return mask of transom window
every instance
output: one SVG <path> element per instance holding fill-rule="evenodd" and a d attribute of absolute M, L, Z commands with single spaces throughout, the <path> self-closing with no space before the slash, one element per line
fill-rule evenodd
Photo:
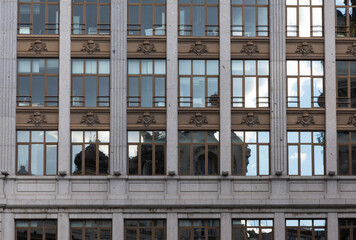
<path fill-rule="evenodd" d="M 184 36 L 218 36 L 218 32 L 219 14 L 218 12 L 219 8 L 219 0 L 179 0 L 179 35 Z"/>
<path fill-rule="evenodd" d="M 351 240 L 356 238 L 356 219 L 339 219 L 339 240 L 346 240 L 350 239 Z"/>
<path fill-rule="evenodd" d="M 112 238 L 112 227 L 111 220 L 71 220 L 70 222 L 71 240 L 89 240 L 93 239 L 98 240 L 111 240 Z"/>
<path fill-rule="evenodd" d="M 166 131 L 128 131 L 128 167 L 130 175 L 162 175 L 165 173 L 166 137 Z"/>
<path fill-rule="evenodd" d="M 72 107 L 108 107 L 110 100 L 109 90 L 110 82 L 110 60 L 106 59 L 72 59 Z"/>
<path fill-rule="evenodd" d="M 17 102 L 17 106 L 23 107 L 27 106 L 34 107 L 58 107 L 58 59 L 18 59 Z"/>
<path fill-rule="evenodd" d="M 57 171 L 57 160 L 58 138 L 58 131 L 23 131 L 19 130 L 17 133 L 17 175 L 56 175 Z"/>
<path fill-rule="evenodd" d="M 325 136 L 324 132 L 296 132 L 290 131 L 287 133 L 288 137 L 288 174 L 291 175 L 309 176 L 316 175 L 324 175 L 325 168 L 324 159 L 324 144 Z"/>
<path fill-rule="evenodd" d="M 233 233 L 233 240 L 272 240 L 273 238 L 273 220 L 263 220 L 249 219 L 243 220 L 239 219 L 238 221 L 237 219 L 232 221 Z"/>
<path fill-rule="evenodd" d="M 303 239 L 318 240 L 327 239 L 326 230 L 326 220 L 324 219 L 290 219 L 286 220 L 286 239 L 305 240 Z"/>
<path fill-rule="evenodd" d="M 232 36 L 242 36 L 249 37 L 264 36 L 268 36 L 268 0 L 252 0 L 254 1 L 248 0 L 232 0 Z"/>
<path fill-rule="evenodd" d="M 59 0 L 19 0 L 18 19 L 18 34 L 42 34 L 40 35 L 49 34 L 58 34 L 59 28 Z"/>
<path fill-rule="evenodd" d="M 337 79 L 337 101 L 338 107 L 345 107 L 356 108 L 356 61 L 337 61 L 336 63 Z"/>
<path fill-rule="evenodd" d="M 338 146 L 338 163 L 339 175 L 356 175 L 356 132 L 343 131 L 339 131 L 338 134 L 338 140 L 337 138 Z"/>
<path fill-rule="evenodd" d="M 302 61 L 287 60 L 287 77 L 288 99 L 288 107 L 301 108 L 316 108 L 325 106 L 324 85 L 324 61 Z"/>
<path fill-rule="evenodd" d="M 165 29 L 165 21 L 166 17 L 165 16 L 166 0 L 128 0 L 128 35 L 158 36 L 164 35 L 166 34 Z"/>
<path fill-rule="evenodd" d="M 93 35 L 106 35 L 110 34 L 110 0 L 72 0 L 72 33 L 76 35 L 78 34 Z"/>
<path fill-rule="evenodd" d="M 219 107 L 219 60 L 179 60 L 179 107 Z"/>
<path fill-rule="evenodd" d="M 215 175 L 219 174 L 219 131 L 179 131 L 179 169 L 180 175 Z"/>
<path fill-rule="evenodd" d="M 72 156 L 72 175 L 107 175 L 109 167 L 109 149 L 110 131 L 72 131 L 71 134 Z"/>
<path fill-rule="evenodd" d="M 232 134 L 232 158 L 233 174 L 236 175 L 257 176 L 258 175 L 269 175 L 269 143 L 270 141 L 269 132 L 256 132 L 248 131 L 244 132 L 240 131 L 233 131 Z"/>
<path fill-rule="evenodd" d="M 15 238 L 19 240 L 29 240 L 33 239 L 44 240 L 56 240 L 57 238 L 57 221 L 55 220 L 15 220 L 16 231 L 16 235 Z"/>
<path fill-rule="evenodd" d="M 355 16 L 356 12 L 356 3 L 355 1 L 347 0 L 335 0 L 336 10 L 336 36 L 339 37 L 356 37 L 356 21 Z"/>
<path fill-rule="evenodd" d="M 323 0 L 286 0 L 287 14 L 287 37 L 323 37 Z"/>
<path fill-rule="evenodd" d="M 165 91 L 166 77 L 166 64 L 165 60 L 141 60 L 138 59 L 134 60 L 128 60 L 128 107 L 165 107 L 166 97 Z"/>
<path fill-rule="evenodd" d="M 269 107 L 269 60 L 232 60 L 232 106 L 242 108 L 252 108 Z"/>
<path fill-rule="evenodd" d="M 166 221 L 164 220 L 133 220 L 129 219 L 131 220 L 125 220 L 125 240 L 138 240 L 142 239 L 147 240 L 165 240 L 166 238 Z"/>
<path fill-rule="evenodd" d="M 220 224 L 219 220 L 179 220 L 179 240 L 193 240 L 197 239 L 202 240 L 220 240 Z"/>

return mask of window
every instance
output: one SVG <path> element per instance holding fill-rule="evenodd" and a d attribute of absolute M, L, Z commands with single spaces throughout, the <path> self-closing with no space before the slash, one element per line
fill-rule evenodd
<path fill-rule="evenodd" d="M 202 240 L 220 240 L 220 225 L 219 220 L 179 220 L 179 240 L 193 240 L 197 239 Z"/>
<path fill-rule="evenodd" d="M 339 240 L 351 240 L 356 238 L 356 219 L 339 219 Z"/>
<path fill-rule="evenodd" d="M 98 240 L 111 240 L 112 238 L 112 230 L 111 221 L 109 220 L 71 220 L 70 223 L 71 229 L 70 227 L 71 235 L 71 240 L 89 240 L 93 239 Z"/>
<path fill-rule="evenodd" d="M 303 108 L 316 108 L 325 106 L 324 87 L 323 79 L 324 73 L 324 65 L 323 61 L 301 61 L 287 60 L 287 76 L 288 98 L 288 107 Z"/>
<path fill-rule="evenodd" d="M 232 0 L 232 36 L 242 36 L 249 37 L 264 36 L 268 36 L 268 0 L 258 0 L 257 5 L 255 1 L 245 0 Z"/>
<path fill-rule="evenodd" d="M 22 131 L 18 130 L 17 133 L 17 175 L 56 175 L 57 171 L 57 158 L 58 136 L 58 131 Z"/>
<path fill-rule="evenodd" d="M 128 169 L 130 175 L 163 175 L 165 172 L 165 159 L 166 151 L 165 147 L 166 141 L 166 131 L 128 131 Z"/>
<path fill-rule="evenodd" d="M 269 60 L 232 60 L 232 86 L 233 84 L 232 93 L 232 106 L 237 107 L 244 108 L 269 107 Z"/>
<path fill-rule="evenodd" d="M 165 103 L 166 99 L 165 95 L 166 73 L 166 65 L 165 60 L 128 60 L 128 107 L 165 107 Z"/>
<path fill-rule="evenodd" d="M 179 107 L 219 107 L 219 60 L 179 60 Z"/>
<path fill-rule="evenodd" d="M 286 239 L 290 239 L 301 240 L 305 239 L 316 240 L 322 240 L 326 239 L 326 220 L 322 219 L 299 219 L 301 220 L 295 219 L 288 219 L 290 220 L 286 220 Z"/>
<path fill-rule="evenodd" d="M 57 238 L 57 221 L 55 220 L 15 220 L 16 232 L 16 239 L 19 240 L 29 240 L 33 239 L 42 240 L 56 240 Z"/>
<path fill-rule="evenodd" d="M 356 5 L 355 1 L 337 0 L 336 0 L 335 5 L 336 3 L 336 36 L 339 37 L 356 37 L 356 17 L 355 13 L 356 9 Z"/>
<path fill-rule="evenodd" d="M 219 172 L 219 131 L 179 131 L 179 167 L 180 175 L 217 175 Z"/>
<path fill-rule="evenodd" d="M 324 144 L 325 136 L 324 132 L 296 132 L 290 131 L 287 133 L 288 139 L 288 174 L 291 175 L 309 176 L 316 175 L 324 175 Z"/>
<path fill-rule="evenodd" d="M 166 224 L 165 220 L 125 220 L 125 240 L 136 240 L 140 239 L 151 240 L 165 240 L 166 238 Z"/>
<path fill-rule="evenodd" d="M 259 220 L 251 219 L 243 220 L 239 219 L 241 220 L 233 220 L 233 240 L 272 240 L 273 238 L 273 220 Z"/>
<path fill-rule="evenodd" d="M 337 101 L 338 107 L 347 107 L 356 108 L 356 61 L 337 61 L 336 63 L 337 79 Z"/>
<path fill-rule="evenodd" d="M 338 159 L 339 171 L 339 175 L 356 175 L 356 132 L 340 131 L 338 133 L 338 140 L 337 138 L 338 146 Z"/>
<path fill-rule="evenodd" d="M 165 29 L 165 16 L 166 0 L 128 0 L 128 35 L 158 36 L 166 34 Z"/>
<path fill-rule="evenodd" d="M 49 34 L 58 34 L 59 26 L 59 0 L 19 0 L 18 19 L 18 34 L 42 34 L 40 35 Z"/>
<path fill-rule="evenodd" d="M 72 30 L 75 35 L 79 34 L 92 35 L 106 35 L 110 34 L 110 0 L 72 0 Z"/>
<path fill-rule="evenodd" d="M 71 131 L 72 153 L 72 175 L 107 175 L 109 167 L 109 147 L 110 131 Z"/>
<path fill-rule="evenodd" d="M 110 79 L 110 60 L 106 59 L 72 59 L 72 107 L 109 107 L 109 103 L 110 97 L 109 93 Z"/>
<path fill-rule="evenodd" d="M 270 141 L 269 132 L 256 132 L 248 131 L 244 132 L 240 131 L 232 132 L 232 159 L 233 173 L 231 174 L 238 175 L 254 176 L 261 175 L 269 175 L 269 143 Z"/>
<path fill-rule="evenodd" d="M 218 9 L 219 0 L 179 0 L 179 35 L 184 36 L 218 36 L 218 19 L 219 17 Z"/>
<path fill-rule="evenodd" d="M 287 37 L 323 37 L 323 0 L 286 0 L 287 14 Z"/>
<path fill-rule="evenodd" d="M 54 107 L 58 106 L 58 59 L 28 59 L 24 58 L 18 60 L 17 102 L 17 106 L 46 107 Z"/>

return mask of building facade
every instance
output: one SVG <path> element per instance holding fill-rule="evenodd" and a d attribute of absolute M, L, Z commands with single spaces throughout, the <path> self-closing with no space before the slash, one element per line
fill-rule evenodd
<path fill-rule="evenodd" d="M 0 5 L 0 225 L 1 239 L 167 239 L 171 240 L 216 239 L 276 239 L 353 239 L 356 222 L 356 139 L 356 32 L 356 1 L 349 0 L 60 0 L 1 0 Z"/>

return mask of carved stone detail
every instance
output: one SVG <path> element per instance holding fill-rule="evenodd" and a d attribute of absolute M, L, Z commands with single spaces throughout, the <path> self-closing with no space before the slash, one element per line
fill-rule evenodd
<path fill-rule="evenodd" d="M 243 45 L 243 46 L 240 52 L 242 53 L 246 53 L 246 54 L 251 56 L 252 55 L 255 53 L 259 53 L 258 46 L 253 43 L 252 41 L 248 41 L 246 45 Z"/>
<path fill-rule="evenodd" d="M 354 125 L 352 126 L 356 127 L 356 114 L 354 114 L 354 115 L 349 117 L 349 120 L 347 124 L 350 125 Z"/>
<path fill-rule="evenodd" d="M 203 53 L 207 53 L 208 51 L 206 44 L 204 44 L 199 40 L 194 43 L 196 44 L 191 45 L 189 52 L 191 53 L 195 53 L 197 55 L 202 55 Z"/>
<path fill-rule="evenodd" d="M 196 113 L 195 116 L 191 117 L 190 122 L 189 120 L 189 124 L 194 124 L 198 127 L 200 127 L 204 124 L 208 124 L 208 122 L 206 116 L 205 116 L 200 113 Z"/>
<path fill-rule="evenodd" d="M 81 124 L 87 124 L 88 126 L 92 126 L 96 124 L 100 124 L 100 122 L 97 115 L 93 115 L 95 114 L 91 112 L 88 112 L 86 115 L 82 116 Z"/>
<path fill-rule="evenodd" d="M 146 127 L 147 127 L 152 124 L 156 124 L 155 117 L 149 113 L 143 113 L 143 115 L 141 116 L 139 116 L 139 118 L 137 122 L 138 124 L 142 124 Z"/>
<path fill-rule="evenodd" d="M 298 53 L 303 55 L 304 56 L 308 55 L 309 54 L 314 54 L 314 51 L 312 45 L 308 44 L 307 42 L 303 42 L 300 46 L 297 46 L 297 49 L 295 53 Z"/>
<path fill-rule="evenodd" d="M 36 40 L 32 43 L 31 44 L 28 50 L 29 51 L 33 51 L 37 54 L 41 54 L 41 52 L 47 52 L 48 50 L 45 42 L 44 44 L 41 40 L 38 39 Z"/>
<path fill-rule="evenodd" d="M 47 123 L 47 120 L 45 114 L 41 114 L 40 112 L 34 112 L 33 114 L 29 116 L 27 123 L 31 123 L 35 125 L 36 126 L 41 126 L 39 125 L 43 124 Z"/>
<path fill-rule="evenodd" d="M 356 43 L 355 41 L 352 45 L 352 46 L 349 47 L 346 53 L 347 54 L 353 54 L 351 55 L 356 56 Z"/>
<path fill-rule="evenodd" d="M 296 124 L 299 124 L 305 127 L 311 125 L 311 124 L 315 124 L 313 116 L 311 116 L 308 112 L 304 112 L 302 115 L 302 117 L 298 117 Z"/>
<path fill-rule="evenodd" d="M 97 51 L 100 51 L 100 48 L 98 43 L 94 43 L 94 41 L 92 40 L 88 40 L 87 43 L 84 43 L 81 50 L 82 52 L 86 52 L 85 51 L 89 53 L 90 54 L 92 54 Z"/>
<path fill-rule="evenodd" d="M 250 112 L 249 112 L 246 117 L 244 117 L 241 123 L 242 124 L 246 124 L 244 125 L 251 126 L 258 125 L 260 124 L 259 119 L 259 117 L 254 115 L 254 113 Z"/>
<path fill-rule="evenodd" d="M 148 40 L 145 40 L 143 43 L 139 44 L 139 48 L 138 46 L 137 52 L 141 52 L 145 54 L 146 55 L 148 55 L 153 52 L 156 52 L 155 46 L 152 42 L 151 44 Z"/>

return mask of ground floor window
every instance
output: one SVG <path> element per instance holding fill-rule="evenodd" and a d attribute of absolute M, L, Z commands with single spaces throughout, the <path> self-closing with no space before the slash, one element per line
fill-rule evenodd
<path fill-rule="evenodd" d="M 71 230 L 70 228 L 71 234 L 71 240 L 93 240 L 91 239 L 100 240 L 111 240 L 112 231 L 111 220 L 71 220 L 70 224 Z"/>
<path fill-rule="evenodd" d="M 147 240 L 165 240 L 166 238 L 166 224 L 165 220 L 125 220 L 125 240 L 140 240 L 142 239 Z"/>
<path fill-rule="evenodd" d="M 17 220 L 15 221 L 16 231 L 16 239 L 19 240 L 30 240 L 34 239 L 39 240 L 57 240 L 57 221 L 55 220 Z"/>
<path fill-rule="evenodd" d="M 219 220 L 212 219 L 200 220 L 196 220 L 198 219 L 194 220 L 179 220 L 179 240 L 220 240 L 220 224 Z"/>

